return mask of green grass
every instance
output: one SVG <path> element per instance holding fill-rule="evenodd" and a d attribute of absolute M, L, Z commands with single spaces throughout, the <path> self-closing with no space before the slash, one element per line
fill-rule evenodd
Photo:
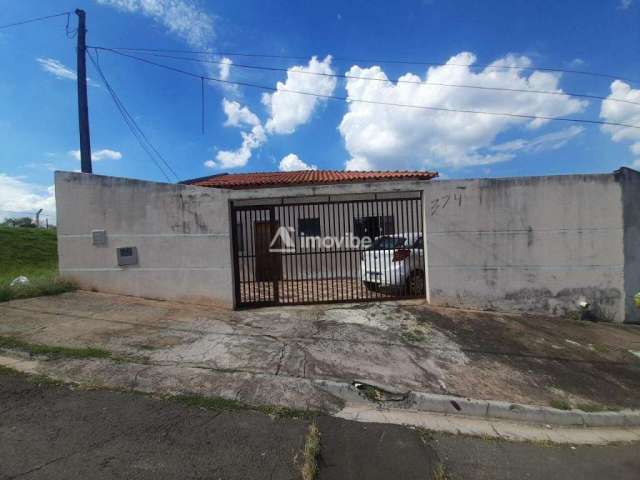
<path fill-rule="evenodd" d="M 426 339 L 426 335 L 423 331 L 418 329 L 410 330 L 404 332 L 400 335 L 401 339 L 407 343 L 418 343 L 422 342 Z"/>
<path fill-rule="evenodd" d="M 435 466 L 432 472 L 431 478 L 434 480 L 447 480 L 450 478 L 443 463 L 439 462 Z"/>
<path fill-rule="evenodd" d="M 194 394 L 182 394 L 171 396 L 166 398 L 188 406 L 202 408 L 214 411 L 232 411 L 249 410 L 258 411 L 267 415 L 279 418 L 304 419 L 312 419 L 318 416 L 319 412 L 311 410 L 301 410 L 277 406 L 252 406 L 236 400 L 232 400 L 219 397 L 211 397 Z"/>
<path fill-rule="evenodd" d="M 30 278 L 49 277 L 56 274 L 58 261 L 57 252 L 57 239 L 55 231 L 36 228 L 20 228 L 0 227 L 0 283 L 7 282 L 20 275 L 24 275 Z"/>
<path fill-rule="evenodd" d="M 45 355 L 51 358 L 72 358 L 76 359 L 91 358 L 111 358 L 111 353 L 103 349 L 91 347 L 64 347 L 30 343 L 11 336 L 0 336 L 0 348 L 4 348 L 26 352 L 33 355 Z"/>
<path fill-rule="evenodd" d="M 593 403 L 580 403 L 576 405 L 576 408 L 585 412 L 613 412 L 621 410 L 621 408 Z"/>
<path fill-rule="evenodd" d="M 550 401 L 550 406 L 557 409 L 564 410 L 571 410 L 571 406 L 569 402 L 563 399 L 554 399 Z"/>
<path fill-rule="evenodd" d="M 303 453 L 303 457 L 302 476 L 303 480 L 315 480 L 318 472 L 318 458 L 320 451 L 320 432 L 317 423 L 314 421 L 309 427 L 307 434 L 305 438 L 305 443 Z"/>
<path fill-rule="evenodd" d="M 70 291 L 76 288 L 73 282 L 59 278 L 57 274 L 58 263 L 57 250 L 57 239 L 55 231 L 35 228 L 18 228 L 0 227 L 0 302 L 15 299 L 46 295 L 53 295 Z M 30 281 L 29 285 L 10 287 L 10 282 L 19 275 L 26 276 Z"/>

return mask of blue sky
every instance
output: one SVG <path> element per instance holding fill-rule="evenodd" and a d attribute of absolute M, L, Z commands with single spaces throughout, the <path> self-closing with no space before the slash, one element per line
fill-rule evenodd
<path fill-rule="evenodd" d="M 611 73 L 625 79 L 640 79 L 640 0 L 544 1 L 358 1 L 348 2 L 141 0 L 1 1 L 0 24 L 80 8 L 87 11 L 89 45 L 300 56 L 298 60 L 213 55 L 206 57 L 227 66 L 150 57 L 146 58 L 207 76 L 280 88 L 391 103 L 407 103 L 452 108 L 603 120 L 640 125 L 640 106 L 628 103 L 572 98 L 568 96 L 503 92 L 424 85 L 420 82 L 576 92 L 640 102 L 640 82 L 529 70 L 462 67 L 469 64 L 528 65 Z M 550 121 L 544 122 L 316 99 L 283 91 L 271 94 L 247 87 L 208 83 L 205 90 L 205 134 L 201 134 L 201 81 L 103 51 L 99 59 L 105 75 L 141 128 L 182 179 L 229 171 L 256 171 L 309 168 L 334 169 L 434 169 L 448 178 L 607 172 L 624 165 L 640 167 L 640 130 Z M 0 30 L 0 206 L 0 213 L 22 212 L 41 207 L 53 214 L 52 171 L 79 169 L 75 72 L 75 40 L 65 38 L 66 17 Z M 95 173 L 163 181 L 164 177 L 130 134 L 93 66 L 88 65 L 91 135 Z M 456 64 L 443 67 L 372 62 L 359 59 L 404 60 Z M 335 78 L 317 73 L 384 79 L 404 79 L 399 83 Z M 272 66 L 294 70 L 272 72 L 243 69 L 233 64 Z"/>

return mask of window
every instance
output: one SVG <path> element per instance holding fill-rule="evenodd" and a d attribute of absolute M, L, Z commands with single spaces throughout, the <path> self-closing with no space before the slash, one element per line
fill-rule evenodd
<path fill-rule="evenodd" d="M 380 234 L 385 235 L 392 235 L 396 233 L 395 229 L 395 225 L 394 216 L 390 215 L 392 216 L 387 216 L 381 217 L 381 221 L 382 227 Z"/>
<path fill-rule="evenodd" d="M 303 219 L 298 219 L 298 236 L 321 236 L 320 218 L 305 218 Z"/>
<path fill-rule="evenodd" d="M 354 218 L 354 236 L 360 238 L 368 237 L 373 239 L 381 235 L 391 235 L 395 234 L 395 222 L 393 216 L 383 216 L 381 217 L 373 216 Z"/>
<path fill-rule="evenodd" d="M 372 239 L 378 236 L 380 231 L 379 224 L 379 217 L 362 217 L 354 219 L 354 236 L 361 239 L 368 237 Z"/>

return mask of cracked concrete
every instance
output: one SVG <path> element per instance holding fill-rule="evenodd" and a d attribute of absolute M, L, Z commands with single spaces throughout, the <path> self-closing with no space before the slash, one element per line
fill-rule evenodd
<path fill-rule="evenodd" d="M 276 405 L 286 400 L 294 405 L 336 408 L 338 403 L 312 386 L 313 381 L 336 381 L 350 383 L 355 379 L 390 386 L 402 391 L 411 390 L 544 405 L 558 396 L 581 402 L 595 402 L 609 406 L 632 407 L 640 405 L 636 394 L 640 389 L 640 359 L 629 353 L 640 346 L 640 328 L 579 323 L 557 318 L 475 312 L 429 307 L 417 301 L 273 308 L 235 312 L 207 307 L 88 292 L 75 292 L 61 295 L 8 302 L 0 305 L 0 335 L 14 336 L 29 342 L 65 346 L 97 346 L 133 360 L 130 372 L 121 366 L 88 367 L 61 360 L 57 367 L 66 378 L 100 376 L 128 377 L 133 389 L 153 383 L 173 391 L 187 388 L 190 381 L 204 392 L 224 392 L 232 397 L 265 402 L 280 397 Z M 172 369 L 187 369 L 188 374 L 170 378 Z M 572 379 L 579 376 L 582 385 Z"/>

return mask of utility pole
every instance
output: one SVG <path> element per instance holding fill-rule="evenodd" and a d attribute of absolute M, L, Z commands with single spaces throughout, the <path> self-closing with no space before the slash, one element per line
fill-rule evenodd
<path fill-rule="evenodd" d="M 78 17 L 77 42 L 77 91 L 79 122 L 81 169 L 82 173 L 92 173 L 90 137 L 88 107 L 86 68 L 86 41 L 85 12 L 79 8 L 74 11 Z"/>

